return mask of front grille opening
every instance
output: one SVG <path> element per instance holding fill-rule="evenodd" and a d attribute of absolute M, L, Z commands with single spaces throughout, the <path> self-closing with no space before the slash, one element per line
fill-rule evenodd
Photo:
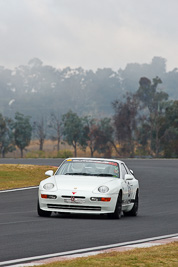
<path fill-rule="evenodd" d="M 80 196 L 72 195 L 73 196 L 69 195 L 71 196 L 64 195 L 60 196 L 63 198 L 67 198 L 71 199 L 71 197 L 74 197 L 78 199 L 85 199 L 85 197 L 84 196 Z"/>
<path fill-rule="evenodd" d="M 72 205 L 63 205 L 51 204 L 47 204 L 48 208 L 54 209 L 58 209 L 73 210 L 84 210 L 88 211 L 86 210 L 91 211 L 101 211 L 101 207 L 99 206 L 88 206 Z"/>

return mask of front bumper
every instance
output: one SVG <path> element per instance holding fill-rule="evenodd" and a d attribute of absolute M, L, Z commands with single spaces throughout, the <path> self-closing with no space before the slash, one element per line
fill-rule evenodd
<path fill-rule="evenodd" d="M 43 190 L 39 190 L 39 201 L 40 209 L 47 211 L 66 213 L 70 213 L 93 214 L 98 214 L 113 213 L 115 209 L 118 194 L 96 194 L 84 191 L 78 192 L 75 195 L 71 194 L 71 191 L 53 191 L 55 192 L 50 191 L 48 192 Z"/>

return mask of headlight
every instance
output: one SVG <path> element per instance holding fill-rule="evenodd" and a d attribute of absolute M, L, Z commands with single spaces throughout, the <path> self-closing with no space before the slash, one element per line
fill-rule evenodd
<path fill-rule="evenodd" d="M 105 193 L 109 191 L 109 188 L 106 186 L 100 186 L 98 189 L 99 192 L 101 193 Z"/>
<path fill-rule="evenodd" d="M 52 183 L 48 183 L 46 184 L 42 187 L 46 190 L 51 190 L 54 186 L 54 184 Z"/>

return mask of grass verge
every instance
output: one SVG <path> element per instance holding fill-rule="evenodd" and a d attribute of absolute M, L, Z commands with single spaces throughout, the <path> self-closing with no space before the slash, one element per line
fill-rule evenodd
<path fill-rule="evenodd" d="M 35 186 L 39 185 L 40 181 L 48 177 L 43 173 L 48 170 L 50 169 L 55 171 L 58 167 L 44 166 L 33 165 L 11 164 L 0 164 L 0 190 L 10 189 L 15 188 L 26 187 L 31 186 Z"/>
<path fill-rule="evenodd" d="M 136 249 L 124 252 L 116 252 L 100 254 L 96 256 L 93 256 L 84 258 L 80 258 L 73 260 L 62 261 L 49 264 L 41 265 L 44 267 L 101 267 L 114 267 L 112 266 L 125 267 L 131 266 L 138 267 L 144 267 L 142 266 L 151 267 L 163 267 L 161 266 L 170 267 L 178 267 L 178 242 L 173 242 L 175 243 L 170 243 L 165 245 L 157 246 L 149 248 L 144 248 Z"/>

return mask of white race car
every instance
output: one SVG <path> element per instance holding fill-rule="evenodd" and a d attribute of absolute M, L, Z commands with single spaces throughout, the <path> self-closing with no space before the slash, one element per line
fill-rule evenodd
<path fill-rule="evenodd" d="M 68 158 L 60 165 L 55 174 L 54 175 L 52 170 L 47 171 L 45 174 L 50 177 L 42 181 L 39 186 L 39 193 L 37 209 L 39 216 L 45 217 L 49 217 L 52 212 L 63 213 L 97 214 L 107 214 L 112 218 L 120 219 L 122 214 L 127 215 L 136 216 L 138 211 L 139 193 L 139 185 L 138 180 L 134 177 L 132 169 L 130 171 L 124 162 L 117 160 L 94 158 Z"/>

